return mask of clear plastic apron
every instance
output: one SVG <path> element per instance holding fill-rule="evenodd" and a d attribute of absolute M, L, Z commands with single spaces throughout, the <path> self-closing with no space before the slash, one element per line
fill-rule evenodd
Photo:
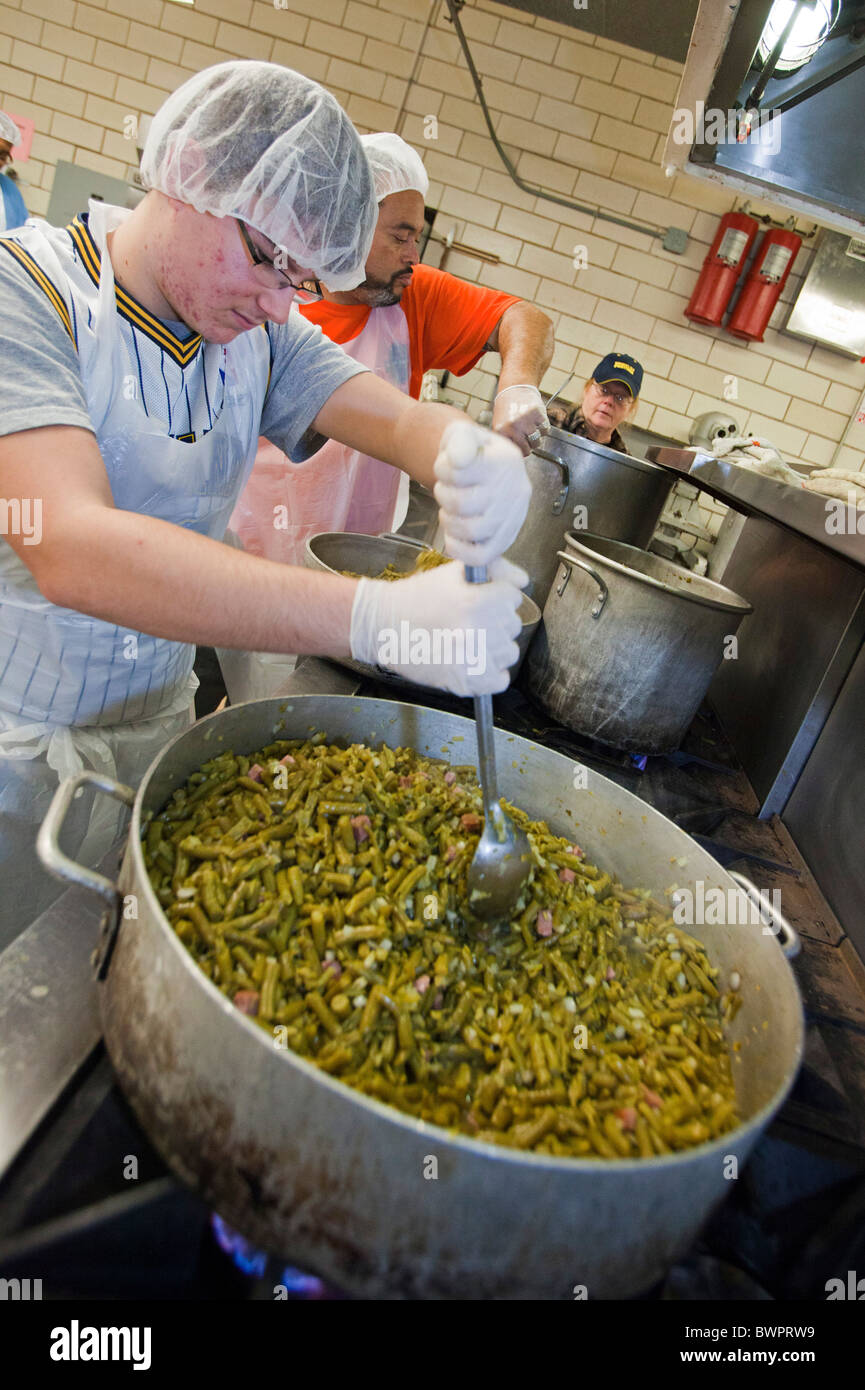
<path fill-rule="evenodd" d="M 44 872 L 35 855 L 35 835 L 60 778 L 92 768 L 135 786 L 163 745 L 194 720 L 194 647 L 137 633 L 51 604 L 41 595 L 30 572 L 5 542 L 0 542 L 0 949 L 64 889 Z M 206 343 L 202 351 L 225 354 L 225 400 L 213 429 L 197 442 L 185 443 L 168 438 L 166 422 L 147 415 L 131 383 L 137 379 L 115 308 L 114 279 L 105 236 L 130 213 L 92 201 L 89 224 L 101 254 L 101 279 L 90 328 L 84 299 L 73 291 L 74 276 L 67 237 L 44 222 L 25 228 L 21 239 L 76 311 L 80 367 L 89 411 L 117 508 L 163 519 L 220 540 L 255 455 L 269 365 L 269 344 L 263 330 L 245 335 L 227 349 Z M 76 801 L 62 842 L 65 851 L 91 865 L 99 861 L 120 833 L 124 811 L 106 797 Z"/>
<path fill-rule="evenodd" d="M 250 478 L 231 519 L 229 540 L 255 555 L 289 564 L 304 566 L 306 541 L 313 535 L 328 531 L 354 531 L 373 534 L 397 529 L 405 518 L 409 497 L 409 476 L 400 470 L 331 439 L 304 463 L 293 463 L 282 451 L 262 437 Z M 408 395 L 410 379 L 409 337 L 406 316 L 399 304 L 370 310 L 365 327 L 356 338 L 341 346 L 347 354 Z M 232 703 L 278 694 L 296 664 L 295 656 L 217 649 L 222 671 Z"/>
<path fill-rule="evenodd" d="M 246 551 L 285 563 L 303 565 L 306 539 L 322 531 L 358 530 L 374 535 L 393 528 L 401 481 L 404 477 L 407 496 L 408 476 L 397 469 L 332 440 L 306 461 L 294 464 L 275 446 L 262 439 L 253 471 L 231 519 L 230 526 Z M 371 309 L 364 329 L 353 341 L 341 345 L 347 354 L 407 394 L 410 380 L 408 323 L 400 305 Z"/>

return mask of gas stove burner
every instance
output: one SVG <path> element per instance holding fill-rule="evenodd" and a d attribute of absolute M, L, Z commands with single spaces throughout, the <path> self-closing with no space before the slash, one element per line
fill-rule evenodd
<path fill-rule="evenodd" d="M 218 1246 L 230 1259 L 236 1269 L 250 1280 L 252 1296 L 271 1297 L 276 1301 L 295 1300 L 323 1300 L 340 1299 L 344 1296 L 316 1276 L 291 1265 L 286 1265 L 255 1246 L 214 1212 L 210 1219 L 210 1226 Z"/>

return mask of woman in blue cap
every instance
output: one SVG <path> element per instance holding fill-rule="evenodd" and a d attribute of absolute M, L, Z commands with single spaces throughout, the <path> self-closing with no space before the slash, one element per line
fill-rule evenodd
<path fill-rule="evenodd" d="M 585 385 L 581 403 L 567 414 L 560 427 L 568 432 L 588 438 L 625 454 L 630 453 L 617 428 L 635 413 L 643 378 L 643 367 L 633 358 L 623 353 L 610 353 L 602 359 Z"/>

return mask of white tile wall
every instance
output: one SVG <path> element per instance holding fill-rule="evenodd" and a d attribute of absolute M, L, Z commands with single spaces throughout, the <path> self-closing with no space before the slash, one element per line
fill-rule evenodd
<path fill-rule="evenodd" d="M 45 213 L 57 158 L 124 177 L 131 153 L 121 127 L 127 113 L 151 114 L 173 86 L 204 66 L 233 57 L 264 58 L 296 67 L 334 91 L 362 130 L 392 125 L 403 109 L 401 130 L 425 158 L 442 224 L 456 224 L 459 239 L 502 257 L 498 267 L 452 253 L 449 268 L 479 282 L 533 299 L 557 321 L 558 345 L 549 380 L 576 361 L 583 371 L 614 345 L 641 356 L 648 373 L 639 418 L 648 428 L 685 438 L 692 416 L 711 407 L 730 408 L 792 455 L 822 466 L 830 460 L 865 389 L 862 364 L 779 331 L 813 252 L 807 242 L 763 342 L 746 347 L 719 330 L 691 326 L 682 314 L 721 215 L 735 204 L 730 192 L 691 178 L 667 179 L 658 162 L 681 75 L 680 65 L 487 0 L 474 0 L 460 14 L 500 137 L 527 183 L 587 204 L 586 212 L 562 207 L 513 185 L 492 145 L 455 35 L 440 6 L 429 28 L 430 0 L 289 0 L 285 10 L 266 0 L 197 0 L 194 8 L 158 0 L 25 0 L 0 5 L 0 106 L 31 116 L 38 124 L 32 160 L 19 171 L 30 211 Z M 454 387 L 474 412 L 486 405 L 497 359 L 492 357 Z M 684 256 L 665 253 L 651 230 L 683 227 L 692 237 Z M 598 208 L 647 224 L 645 231 L 618 227 L 595 214 Z M 724 376 L 737 377 L 738 401 L 724 402 Z M 424 139 L 423 117 L 438 116 L 438 139 Z M 861 453 L 847 446 L 843 466 L 863 467 Z M 577 246 L 586 247 L 586 269 L 573 267 Z M 780 209 L 751 201 L 754 211 L 780 215 Z"/>

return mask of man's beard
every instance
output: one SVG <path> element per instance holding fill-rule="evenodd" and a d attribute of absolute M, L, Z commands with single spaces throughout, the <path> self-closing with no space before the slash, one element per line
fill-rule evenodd
<path fill-rule="evenodd" d="M 362 296 L 363 302 L 372 307 L 385 307 L 399 303 L 402 294 L 407 285 L 401 284 L 397 288 L 395 282 L 407 273 L 400 272 L 386 282 L 381 281 L 368 277 L 354 292 Z"/>

